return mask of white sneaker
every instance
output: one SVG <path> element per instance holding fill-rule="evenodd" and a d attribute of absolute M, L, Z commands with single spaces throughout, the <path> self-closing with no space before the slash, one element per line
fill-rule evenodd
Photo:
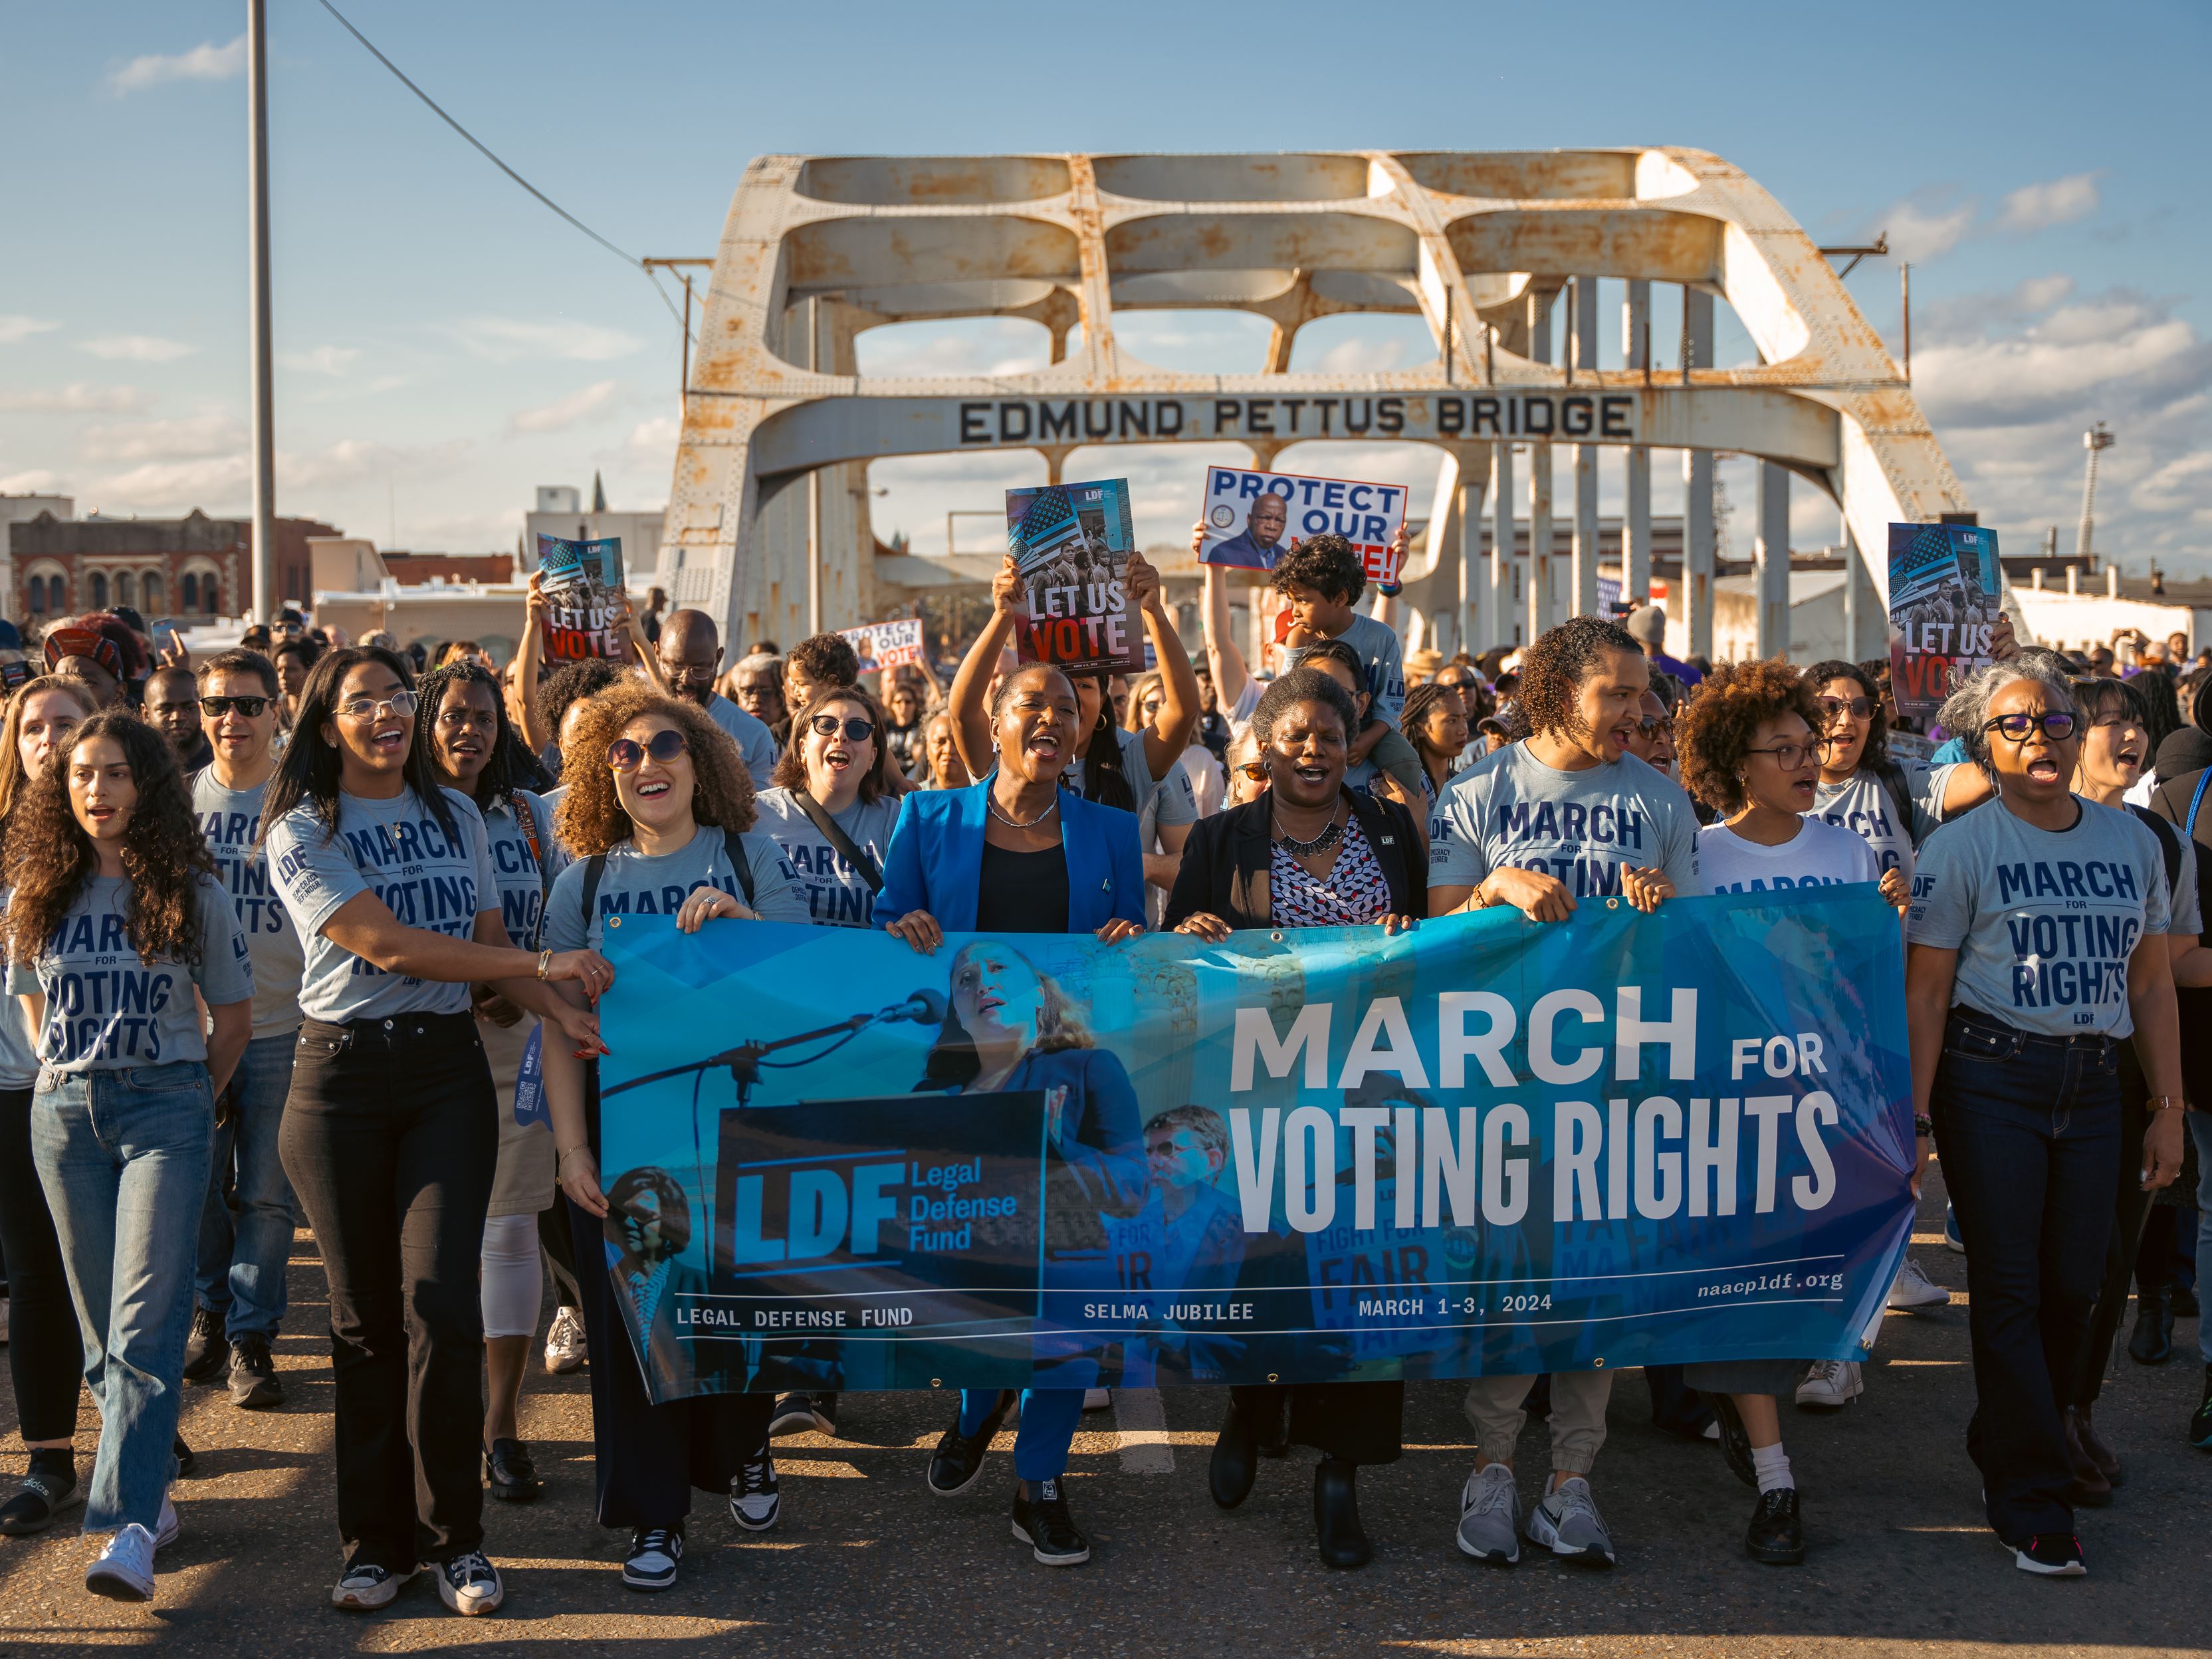
<path fill-rule="evenodd" d="M 1463 1487 L 1457 1541 L 1461 1552 L 1479 1560 L 1510 1565 L 1518 1562 L 1522 1507 L 1513 1471 L 1506 1465 L 1494 1462 L 1470 1474 Z"/>
<path fill-rule="evenodd" d="M 1949 1290 L 1932 1283 L 1916 1261 L 1908 1255 L 1887 1294 L 1887 1307 L 1893 1310 L 1915 1310 L 1925 1308 L 1949 1306 Z"/>
<path fill-rule="evenodd" d="M 374 1611 L 389 1604 L 418 1569 L 412 1567 L 397 1572 L 377 1564 L 365 1562 L 349 1562 L 334 1588 L 331 1598 L 333 1607 L 349 1611 Z"/>
<path fill-rule="evenodd" d="M 732 1520 L 743 1529 L 757 1533 L 775 1528 L 780 1515 L 780 1489 L 772 1459 L 765 1454 L 744 1464 L 739 1474 L 731 1480 L 729 1504 Z"/>
<path fill-rule="evenodd" d="M 1862 1365 L 1858 1361 L 1815 1361 L 1808 1376 L 1795 1392 L 1795 1401 L 1800 1408 L 1823 1409 L 1840 1408 L 1864 1392 Z"/>
<path fill-rule="evenodd" d="M 441 1599 L 450 1609 L 464 1616 L 485 1615 L 497 1611 L 503 1602 L 503 1585 L 495 1568 L 480 1551 L 466 1553 L 434 1568 Z"/>
<path fill-rule="evenodd" d="M 1530 1540 L 1558 1554 L 1593 1566 L 1611 1567 L 1617 1560 L 1612 1539 L 1595 1504 L 1586 1479 L 1575 1474 L 1561 1481 L 1528 1516 L 1526 1530 Z"/>
<path fill-rule="evenodd" d="M 167 1547 L 179 1536 L 180 1526 L 177 1512 L 168 1496 L 165 1492 L 153 1538 L 153 1547 L 157 1551 Z"/>
<path fill-rule="evenodd" d="M 87 1591 L 112 1601 L 144 1602 L 153 1599 L 155 1589 L 154 1566 L 155 1539 L 142 1524 L 127 1522 L 114 1534 L 99 1558 L 86 1572 Z"/>
<path fill-rule="evenodd" d="M 584 1366 L 587 1358 L 586 1333 L 579 1311 L 563 1305 L 558 1309 L 549 1330 L 544 1350 L 544 1362 L 547 1372 L 556 1375 L 571 1374 Z"/>
<path fill-rule="evenodd" d="M 1103 1388 L 1094 1388 L 1085 1389 L 1082 1409 L 1085 1413 L 1110 1408 L 1112 1402 L 1112 1390 Z"/>

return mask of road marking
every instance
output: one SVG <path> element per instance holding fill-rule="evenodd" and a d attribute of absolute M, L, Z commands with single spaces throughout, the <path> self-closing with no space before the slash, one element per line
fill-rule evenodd
<path fill-rule="evenodd" d="M 1174 1448 L 1165 1425 L 1163 1398 L 1157 1389 L 1115 1389 L 1114 1401 L 1118 1445 L 1123 1473 L 1137 1474 L 1169 1474 L 1176 1468 Z"/>

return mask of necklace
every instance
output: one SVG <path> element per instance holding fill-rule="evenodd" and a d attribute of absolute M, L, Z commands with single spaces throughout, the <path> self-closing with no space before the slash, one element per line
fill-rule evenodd
<path fill-rule="evenodd" d="M 1015 819 L 1001 808 L 996 799 L 994 792 L 987 792 L 987 805 L 991 816 L 1009 828 L 1018 830 L 1025 830 L 1034 827 L 1053 813 L 1058 807 L 1058 796 L 1056 789 L 1054 797 L 1036 816 L 1025 822 Z"/>
<path fill-rule="evenodd" d="M 1343 839 L 1343 829 L 1333 817 L 1318 836 L 1309 841 L 1301 841 L 1291 836 L 1278 814 L 1271 812 L 1274 828 L 1285 849 L 1296 858 L 1309 858 L 1322 854 L 1337 846 Z"/>

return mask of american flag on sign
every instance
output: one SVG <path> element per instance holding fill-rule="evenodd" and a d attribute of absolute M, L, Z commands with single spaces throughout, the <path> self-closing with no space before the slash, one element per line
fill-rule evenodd
<path fill-rule="evenodd" d="M 1055 484 L 1037 494 L 1010 534 L 1010 548 L 1019 570 L 1025 574 L 1054 558 L 1067 544 L 1082 538 L 1081 525 L 1066 489 Z"/>

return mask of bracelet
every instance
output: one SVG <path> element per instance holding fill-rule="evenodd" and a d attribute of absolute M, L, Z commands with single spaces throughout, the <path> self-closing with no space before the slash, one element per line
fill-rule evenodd
<path fill-rule="evenodd" d="M 566 1162 L 568 1158 L 580 1152 L 589 1153 L 590 1150 L 588 1144 L 580 1144 L 559 1152 L 556 1156 L 556 1169 L 565 1166 Z"/>
<path fill-rule="evenodd" d="M 1914 1118 L 1914 1127 L 1916 1137 L 1926 1138 L 1932 1137 L 1934 1130 L 1932 1118 L 1925 1115 L 1916 1115 Z"/>
<path fill-rule="evenodd" d="M 2147 1109 L 2153 1113 L 2166 1110 L 2186 1110 L 2186 1102 L 2184 1097 L 2166 1095 L 2150 1097 L 2146 1102 Z"/>
<path fill-rule="evenodd" d="M 539 952 L 536 972 L 536 977 L 542 981 L 547 980 L 553 955 L 551 949 L 544 949 Z"/>

